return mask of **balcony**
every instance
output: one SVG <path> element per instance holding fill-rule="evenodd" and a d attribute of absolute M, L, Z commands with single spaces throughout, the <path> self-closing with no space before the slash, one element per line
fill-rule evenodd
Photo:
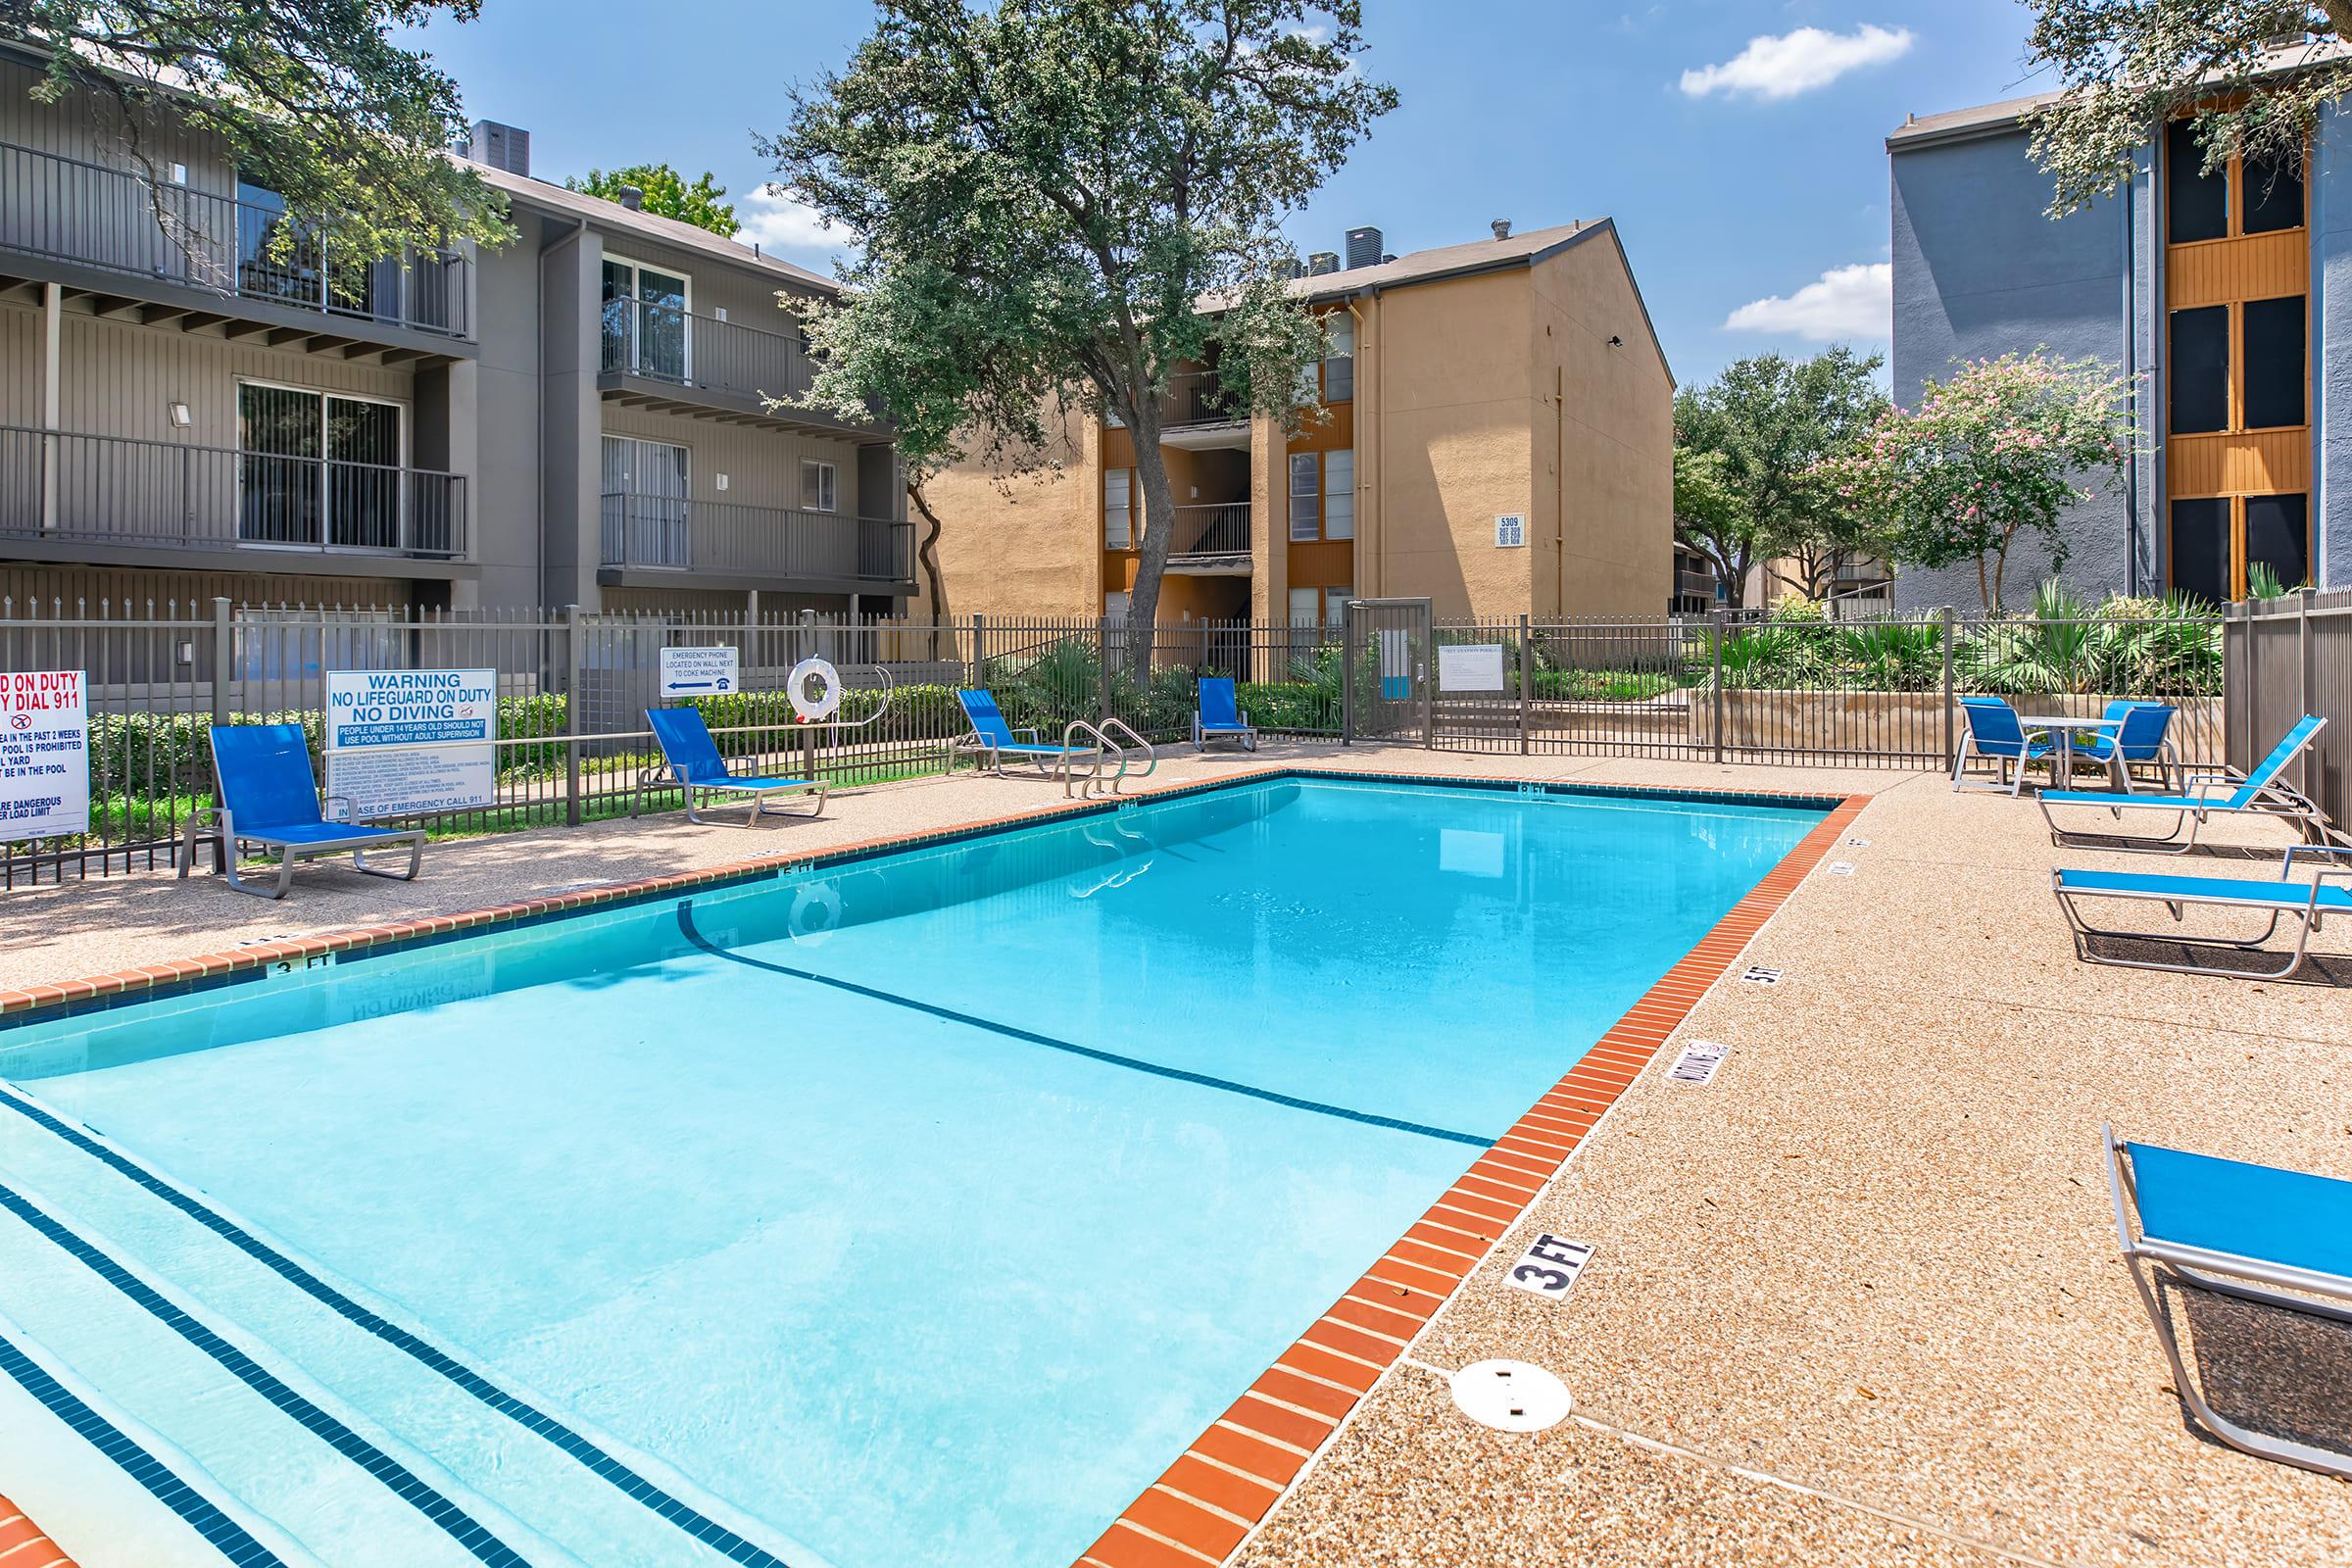
<path fill-rule="evenodd" d="M 1171 541 L 1168 570 L 1193 575 L 1247 575 L 1250 570 L 1250 527 L 1252 509 L 1249 502 L 1187 506 L 1175 507 L 1175 533 Z"/>
<path fill-rule="evenodd" d="M 797 332 L 781 332 L 691 313 L 666 303 L 622 299 L 605 302 L 601 317 L 600 389 L 613 402 L 691 415 L 752 416 L 763 420 L 878 437 L 889 433 L 886 423 L 853 423 L 811 411 L 767 410 L 765 399 L 795 397 L 808 392 L 814 374 Z"/>
<path fill-rule="evenodd" d="M 230 569 L 449 577 L 466 553 L 466 481 L 449 472 L 0 425 L 0 553 L 15 559 L 104 564 L 199 564 Z"/>
<path fill-rule="evenodd" d="M 137 318 L 181 327 L 238 321 L 276 345 L 308 340 L 379 346 L 410 359 L 470 341 L 470 263 L 456 252 L 419 253 L 405 260 L 343 255 L 320 236 L 292 224 L 280 208 L 16 145 L 0 142 L 0 273 L 33 283 L 57 282 L 108 313 L 126 303 L 146 302 Z"/>
<path fill-rule="evenodd" d="M 681 575 L 692 575 L 690 586 L 749 589 L 786 584 L 824 591 L 909 591 L 912 579 L 912 527 L 906 521 L 622 492 L 607 492 L 602 499 L 601 582 L 636 586 L 677 581 Z"/>

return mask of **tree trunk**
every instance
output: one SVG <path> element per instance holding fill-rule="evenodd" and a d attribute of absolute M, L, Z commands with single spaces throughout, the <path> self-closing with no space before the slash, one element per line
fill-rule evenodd
<path fill-rule="evenodd" d="M 1128 673 L 1140 688 L 1149 684 L 1158 599 L 1176 529 L 1175 503 L 1159 441 L 1161 410 L 1156 391 L 1139 396 L 1128 419 L 1143 495 L 1143 526 L 1136 579 L 1129 602 L 1127 651 Z"/>
<path fill-rule="evenodd" d="M 932 614 L 932 656 L 936 659 L 938 628 L 948 619 L 949 610 L 935 553 L 942 526 L 940 519 L 929 506 L 919 483 L 910 479 L 905 485 L 906 496 L 929 526 L 917 549 L 917 556 L 924 571 Z"/>

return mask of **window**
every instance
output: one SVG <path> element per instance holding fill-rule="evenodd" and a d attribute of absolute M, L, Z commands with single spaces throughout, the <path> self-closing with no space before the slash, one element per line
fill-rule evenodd
<path fill-rule="evenodd" d="M 1339 450 L 1325 454 L 1325 490 L 1324 537 L 1332 540 L 1348 540 L 1353 537 L 1355 488 L 1352 450 Z"/>
<path fill-rule="evenodd" d="M 2172 504 L 2171 585 L 2176 592 L 2214 603 L 2244 597 L 2251 568 L 2268 565 L 2285 586 L 2298 586 L 2310 577 L 2309 497 L 2298 493 L 2177 500 Z"/>
<path fill-rule="evenodd" d="M 831 513 L 836 511 L 836 465 L 830 462 L 804 460 L 801 466 L 802 509 L 812 512 Z"/>
<path fill-rule="evenodd" d="M 2243 306 L 2244 401 L 2243 428 L 2252 429 L 2299 426 L 2306 422 L 2306 323 L 2304 296 L 2246 302 Z"/>
<path fill-rule="evenodd" d="M 2251 234 L 2281 231 L 2305 225 L 2304 180 L 2300 170 L 2282 162 L 2259 159 L 2244 161 L 2241 173 L 2244 233 Z"/>
<path fill-rule="evenodd" d="M 1312 627 L 1319 624 L 1319 612 L 1322 600 L 1322 590 L 1311 588 L 1294 588 L 1289 591 L 1289 621 L 1293 627 Z"/>
<path fill-rule="evenodd" d="M 2251 496 L 2244 499 L 2244 558 L 2249 570 L 2258 564 L 2271 565 L 2282 585 L 2293 588 L 2309 579 L 2309 543 L 2307 496 L 2299 494 Z"/>
<path fill-rule="evenodd" d="M 691 348 L 689 328 L 690 281 L 685 276 L 608 256 L 603 262 L 602 286 L 603 370 L 685 384 L 691 374 Z"/>
<path fill-rule="evenodd" d="M 2230 308 L 2224 305 L 2171 312 L 2170 428 L 2173 433 L 2204 433 L 2230 428 Z"/>
<path fill-rule="evenodd" d="M 1312 453 L 1293 454 L 1290 459 L 1290 538 L 1294 541 L 1310 541 L 1319 538 L 1319 456 Z"/>
<path fill-rule="evenodd" d="M 2231 564 L 2230 519 L 2231 502 L 2227 498 L 2174 501 L 2172 508 L 2171 577 L 2174 591 L 2213 603 L 2225 602 L 2232 597 L 2233 575 Z"/>
<path fill-rule="evenodd" d="M 2197 134 L 2197 121 L 2178 118 L 2168 123 L 2166 137 L 2168 239 L 2174 245 L 2223 238 L 2229 234 L 2229 170 L 2226 164 L 2209 173 L 2203 172 L 2204 153 Z"/>
<path fill-rule="evenodd" d="M 1106 470 L 1104 477 L 1104 541 L 1106 549 L 1123 550 L 1132 548 L 1134 543 L 1132 496 L 1133 492 L 1133 469 L 1116 468 Z"/>
<path fill-rule="evenodd" d="M 1328 318 L 1328 356 L 1323 364 L 1323 396 L 1326 403 L 1351 401 L 1352 394 L 1353 318 L 1344 308 Z"/>
<path fill-rule="evenodd" d="M 1346 586 L 1324 588 L 1323 593 L 1324 624 L 1335 628 L 1344 624 L 1346 604 L 1352 598 L 1352 588 Z"/>
<path fill-rule="evenodd" d="M 602 444 L 602 514 L 604 564 L 674 568 L 684 568 L 692 564 L 689 531 L 689 449 L 681 445 L 607 435 Z"/>
<path fill-rule="evenodd" d="M 446 542 L 402 538 L 405 445 L 402 407 L 392 403 L 245 381 L 238 386 L 239 537 L 247 542 L 370 549 L 446 548 Z"/>

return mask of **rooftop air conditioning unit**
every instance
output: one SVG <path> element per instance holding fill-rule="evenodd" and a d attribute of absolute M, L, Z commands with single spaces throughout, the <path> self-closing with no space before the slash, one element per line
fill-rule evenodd
<path fill-rule="evenodd" d="M 530 172 L 530 136 L 528 130 L 481 119 L 473 123 L 466 152 L 467 159 L 527 178 Z"/>
<path fill-rule="evenodd" d="M 1326 251 L 1309 253 L 1307 270 L 1309 275 L 1321 275 L 1335 272 L 1340 270 L 1338 253 Z"/>

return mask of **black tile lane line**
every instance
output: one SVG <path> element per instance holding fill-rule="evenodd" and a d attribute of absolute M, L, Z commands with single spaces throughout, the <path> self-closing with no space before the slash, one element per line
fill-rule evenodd
<path fill-rule="evenodd" d="M 287 1568 L 283 1560 L 129 1437 L 61 1384 L 12 1341 L 0 1335 L 0 1370 L 188 1525 L 237 1568 Z"/>
<path fill-rule="evenodd" d="M 722 959 L 829 988 L 1090 1060 L 1314 1113 L 1487 1150 L 1494 1141 L 1472 1134 L 1412 1122 L 1287 1095 L 1267 1089 L 1114 1054 L 844 979 L 732 953 L 701 935 L 692 918 L 691 900 L 676 905 L 676 921 L 687 940 L 702 951 Z"/>
<path fill-rule="evenodd" d="M 0 1205 L 71 1256 L 300 1425 L 368 1474 L 490 1568 L 529 1568 L 528 1561 L 409 1469 L 294 1390 L 125 1270 L 121 1264 L 10 1188 L 0 1184 Z"/>
<path fill-rule="evenodd" d="M 729 1560 L 753 1568 L 791 1568 L 785 1561 L 662 1489 L 582 1435 L 496 1385 L 413 1332 L 366 1308 L 242 1228 L 111 1148 L 83 1134 L 9 1085 L 0 1082 L 0 1102 L 115 1171 L 238 1250 L 347 1321 L 405 1353 L 484 1404 L 551 1444 L 602 1480 Z"/>

